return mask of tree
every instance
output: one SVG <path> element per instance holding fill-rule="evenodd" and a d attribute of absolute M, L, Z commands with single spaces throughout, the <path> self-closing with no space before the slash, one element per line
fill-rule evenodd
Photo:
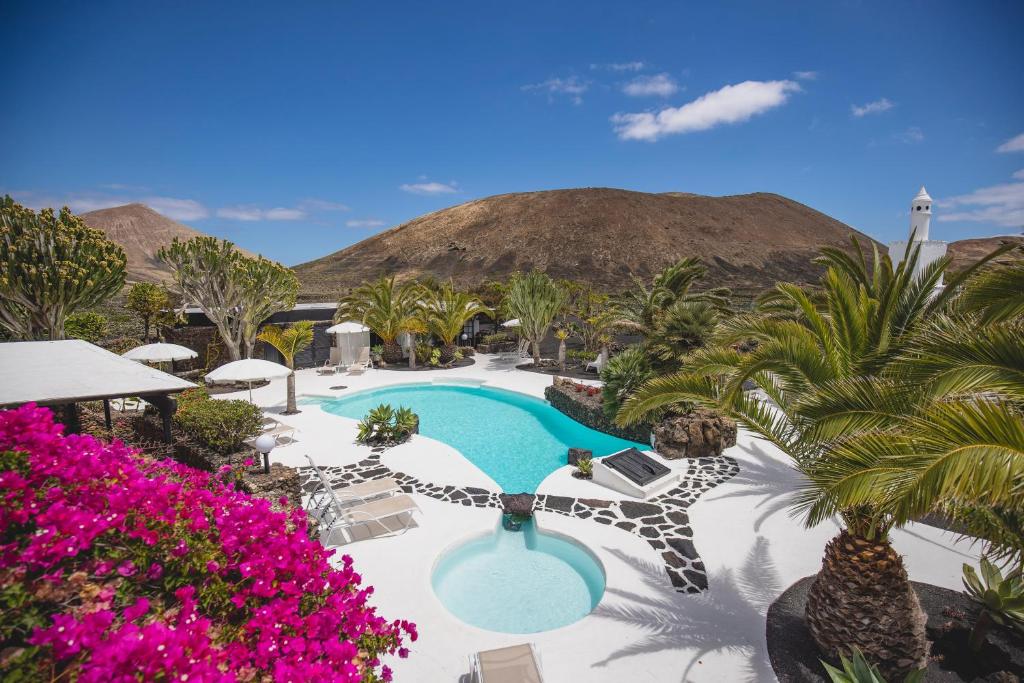
<path fill-rule="evenodd" d="M 44 339 L 57 340 L 65 338 L 65 321 L 69 315 L 100 303 L 119 291 L 124 284 L 126 260 L 123 250 L 100 231 L 90 228 L 65 206 L 56 216 L 51 208 L 36 213 L 14 202 L 9 195 L 0 201 L 0 324 L 14 339 L 29 340 Z"/>
<path fill-rule="evenodd" d="M 92 311 L 84 311 L 69 315 L 65 322 L 65 332 L 68 339 L 81 339 L 95 344 L 103 340 L 106 335 L 108 321 L 102 314 Z"/>
<path fill-rule="evenodd" d="M 171 268 L 177 286 L 181 291 L 184 304 L 194 302 L 217 328 L 232 360 L 240 360 L 244 348 L 246 357 L 250 357 L 261 323 L 275 312 L 293 307 L 298 291 L 298 280 L 290 269 L 261 257 L 249 258 L 238 252 L 231 242 L 206 236 L 197 236 L 185 242 L 175 239 L 170 245 L 159 250 L 156 256 Z"/>
<path fill-rule="evenodd" d="M 308 347 L 313 342 L 313 323 L 309 321 L 301 321 L 284 330 L 276 325 L 266 325 L 256 338 L 274 347 L 282 356 L 287 367 L 293 371 L 287 378 L 287 402 L 285 414 L 293 414 L 299 412 L 296 405 L 294 363 L 296 354 Z"/>
<path fill-rule="evenodd" d="M 555 330 L 555 338 L 559 341 L 558 356 L 559 369 L 561 373 L 566 373 L 566 346 L 567 340 L 573 335 L 573 327 L 569 325 L 562 325 Z"/>
<path fill-rule="evenodd" d="M 479 314 L 493 314 L 477 297 L 467 293 L 456 291 L 451 280 L 428 293 L 425 305 L 425 320 L 428 331 L 442 341 L 440 362 L 446 365 L 454 361 L 457 348 L 456 340 L 467 322 Z"/>
<path fill-rule="evenodd" d="M 806 479 L 803 505 L 809 526 L 838 515 L 843 531 L 828 544 L 821 569 L 811 589 L 806 612 L 807 627 L 823 652 L 833 659 L 856 645 L 889 676 L 922 667 L 928 654 L 923 615 L 900 558 L 890 544 L 889 531 L 902 522 L 901 501 L 885 489 L 864 490 L 858 505 L 830 493 L 833 470 L 858 471 L 872 466 L 857 450 L 840 447 L 872 426 L 872 418 L 841 397 L 855 394 L 861 402 L 873 402 L 872 380 L 881 379 L 901 355 L 906 354 L 929 319 L 944 308 L 976 266 L 961 273 L 937 294 L 935 289 L 950 258 L 931 263 L 917 278 L 914 274 L 920 248 L 912 247 L 897 267 L 875 249 L 871 268 L 857 242 L 854 255 L 832 248 L 824 249 L 819 261 L 826 266 L 819 295 L 792 284 L 778 284 L 770 306 L 720 323 L 709 346 L 687 355 L 684 372 L 651 380 L 627 400 L 616 421 L 628 425 L 663 407 L 690 401 L 718 408 L 789 455 Z M 742 354 L 735 346 L 751 339 L 758 341 L 756 349 Z M 770 399 L 766 402 L 743 388 L 750 381 Z"/>
<path fill-rule="evenodd" d="M 504 302 L 504 308 L 509 316 L 519 319 L 521 335 L 531 343 L 534 365 L 540 367 L 540 344 L 550 328 L 555 318 L 563 309 L 566 299 L 566 292 L 545 273 L 534 270 L 527 274 L 515 273 L 509 281 Z"/>
<path fill-rule="evenodd" d="M 706 275 L 707 268 L 695 258 L 685 258 L 665 268 L 654 277 L 649 287 L 634 277 L 634 288 L 619 296 L 614 303 L 615 325 L 643 334 L 645 348 L 652 362 L 662 371 L 678 369 L 680 358 L 702 344 L 721 317 L 731 313 L 729 298 L 732 292 L 726 288 L 714 288 L 703 291 L 694 291 L 693 286 Z"/>
<path fill-rule="evenodd" d="M 142 320 L 144 331 L 142 338 L 143 343 L 148 343 L 151 323 L 155 317 L 171 307 L 170 295 L 165 286 L 147 282 L 140 282 L 132 285 L 127 294 L 125 308 L 134 313 Z"/>
<path fill-rule="evenodd" d="M 382 357 L 386 363 L 399 363 L 403 357 L 402 347 L 397 340 L 402 333 L 414 334 L 425 330 L 421 308 L 424 294 L 420 285 L 414 282 L 397 284 L 394 277 L 381 276 L 377 281 L 364 283 L 353 291 L 342 303 L 334 321 L 359 320 L 382 339 L 384 347 Z M 410 366 L 415 367 L 415 343 L 410 354 Z"/>

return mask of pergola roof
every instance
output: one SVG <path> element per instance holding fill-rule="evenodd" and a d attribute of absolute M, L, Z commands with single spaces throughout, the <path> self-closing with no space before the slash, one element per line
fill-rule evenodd
<path fill-rule="evenodd" d="M 0 406 L 34 402 L 44 404 L 60 404 L 129 396 L 163 395 L 181 392 L 196 385 L 175 376 L 122 357 L 82 340 L 48 341 L 0 343 Z"/>

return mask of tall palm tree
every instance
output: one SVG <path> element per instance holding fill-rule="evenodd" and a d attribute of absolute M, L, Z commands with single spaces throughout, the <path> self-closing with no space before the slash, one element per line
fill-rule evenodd
<path fill-rule="evenodd" d="M 467 322 L 479 314 L 491 314 L 491 310 L 473 295 L 455 290 L 453 283 L 450 281 L 428 292 L 424 308 L 427 330 L 441 340 L 442 344 L 440 361 L 445 365 L 454 361 L 457 348 L 456 340 Z"/>
<path fill-rule="evenodd" d="M 378 280 L 364 283 L 351 292 L 342 303 L 334 320 L 359 320 L 382 339 L 384 347 L 382 357 L 386 363 L 400 363 L 403 357 L 402 346 L 397 340 L 402 333 L 414 334 L 425 330 L 422 312 L 423 289 L 418 283 L 410 282 L 397 284 L 394 277 L 381 276 Z M 411 366 L 415 364 L 415 343 L 409 358 Z"/>
<path fill-rule="evenodd" d="M 309 321 L 300 321 L 285 329 L 272 325 L 266 325 L 256 338 L 272 346 L 282 355 L 287 367 L 293 371 L 287 378 L 287 402 L 285 414 L 294 414 L 299 412 L 296 404 L 294 363 L 296 354 L 310 345 L 313 340 L 313 323 Z"/>
<path fill-rule="evenodd" d="M 535 270 L 525 274 L 516 272 L 510 280 L 505 295 L 503 306 L 508 315 L 520 321 L 520 334 L 531 343 L 534 365 L 540 366 L 540 343 L 546 335 L 556 317 L 562 310 L 566 301 L 566 292 L 545 273 Z"/>
<path fill-rule="evenodd" d="M 838 449 L 842 443 L 874 425 L 864 412 L 833 398 L 860 390 L 860 400 L 871 402 L 870 381 L 879 378 L 906 352 L 933 315 L 947 307 L 962 282 L 974 272 L 976 266 L 953 278 L 942 291 L 935 289 L 950 259 L 940 259 L 914 275 L 920 249 L 912 247 L 897 267 L 875 248 L 871 267 L 856 241 L 853 255 L 837 249 L 824 249 L 819 260 L 826 268 L 818 293 L 783 282 L 763 308 L 719 323 L 710 346 L 687 355 L 684 372 L 652 380 L 627 400 L 616 419 L 622 424 L 635 423 L 659 408 L 688 401 L 718 408 L 790 456 L 807 481 L 805 494 L 814 497 L 814 510 L 807 520 L 810 525 L 837 515 L 842 524 L 841 532 L 828 544 L 822 566 L 809 594 L 806 618 L 812 636 L 825 654 L 834 658 L 856 646 L 890 675 L 922 667 L 927 657 L 924 616 L 900 558 L 889 542 L 888 532 L 903 520 L 895 500 L 885 492 L 866 493 L 858 505 L 848 505 L 843 499 L 822 493 L 830 480 L 828 473 L 842 459 L 842 465 L 857 468 L 856 452 Z M 751 353 L 740 353 L 736 345 L 753 339 L 759 343 Z M 751 381 L 769 398 L 765 401 L 743 388 Z"/>

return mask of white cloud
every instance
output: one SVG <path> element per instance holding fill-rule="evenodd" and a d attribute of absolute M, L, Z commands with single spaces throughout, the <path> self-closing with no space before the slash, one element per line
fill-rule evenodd
<path fill-rule="evenodd" d="M 1017 152 L 1024 151 L 1024 132 L 1004 142 L 995 150 L 1000 153 Z"/>
<path fill-rule="evenodd" d="M 277 207 L 264 209 L 251 205 L 236 205 L 217 209 L 216 215 L 221 218 L 248 222 L 263 221 L 285 221 L 300 220 L 307 217 L 307 212 L 299 208 Z"/>
<path fill-rule="evenodd" d="M 164 197 L 148 197 L 140 200 L 156 211 L 170 218 L 177 220 L 199 220 L 210 216 L 207 208 L 195 200 Z"/>
<path fill-rule="evenodd" d="M 809 70 L 807 71 L 794 71 L 792 75 L 798 80 L 810 81 L 817 80 L 819 73 L 816 71 Z"/>
<path fill-rule="evenodd" d="M 1017 179 L 1024 180 L 1024 168 L 1013 173 L 1012 178 Z"/>
<path fill-rule="evenodd" d="M 535 91 L 547 93 L 550 102 L 556 95 L 566 95 L 577 105 L 582 103 L 582 95 L 589 89 L 590 83 L 582 80 L 575 76 L 570 76 L 566 78 L 551 78 L 543 82 L 521 86 L 522 91 Z"/>
<path fill-rule="evenodd" d="M 386 222 L 376 219 L 356 219 L 346 221 L 346 226 L 353 228 L 375 228 L 384 226 Z"/>
<path fill-rule="evenodd" d="M 957 196 L 938 202 L 940 206 L 950 208 L 959 208 L 959 211 L 938 213 L 938 221 L 955 221 L 986 222 L 1002 227 L 1019 228 L 1024 227 L 1024 182 L 1002 184 L 981 188 L 970 193 Z M 1016 172 L 1013 178 L 1024 178 L 1024 173 Z"/>
<path fill-rule="evenodd" d="M 895 138 L 903 143 L 914 144 L 922 142 L 925 138 L 923 132 L 919 127 L 911 126 L 904 131 L 895 134 Z"/>
<path fill-rule="evenodd" d="M 616 114 L 611 119 L 620 139 L 653 141 L 665 135 L 686 133 L 705 130 L 724 124 L 738 123 L 785 104 L 791 93 L 800 91 L 800 86 L 794 81 L 782 80 L 778 81 L 749 81 L 725 87 L 705 94 L 699 98 L 679 107 L 668 107 L 656 113 L 649 112 Z"/>
<path fill-rule="evenodd" d="M 313 211 L 349 211 L 350 207 L 342 203 L 326 200 L 312 198 L 303 200 L 298 204 L 301 209 Z"/>
<path fill-rule="evenodd" d="M 851 105 L 851 112 L 854 117 L 860 118 L 866 115 L 884 112 L 894 107 L 894 103 L 886 98 L 881 99 L 867 103 L 863 105 Z"/>
<path fill-rule="evenodd" d="M 606 70 L 616 72 L 635 72 L 643 70 L 646 65 L 643 61 L 629 61 L 631 62 L 611 63 L 600 64 L 594 63 L 590 64 L 590 70 Z"/>
<path fill-rule="evenodd" d="M 639 76 L 624 85 L 622 89 L 625 94 L 632 96 L 656 96 L 667 97 L 675 93 L 679 90 L 678 84 L 666 73 L 660 73 L 660 74 L 648 76 Z"/>
<path fill-rule="evenodd" d="M 447 184 L 433 181 L 428 182 L 408 183 L 400 185 L 401 190 L 409 193 L 421 195 L 437 195 L 454 193 L 458 191 L 457 183 L 452 182 Z"/>

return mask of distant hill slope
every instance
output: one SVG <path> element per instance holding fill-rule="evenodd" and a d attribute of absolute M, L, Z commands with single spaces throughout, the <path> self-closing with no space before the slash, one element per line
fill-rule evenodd
<path fill-rule="evenodd" d="M 427 276 L 454 278 L 459 285 L 473 285 L 492 278 L 504 278 L 516 270 L 541 269 L 556 277 L 587 281 L 610 291 L 629 287 L 631 274 L 646 279 L 666 265 L 686 256 L 700 257 L 710 269 L 709 286 L 725 285 L 742 292 L 758 292 L 780 280 L 812 282 L 821 271 L 810 261 L 824 245 L 849 247 L 852 234 L 868 246 L 873 240 L 829 216 L 787 198 L 767 193 L 717 197 L 680 193 L 655 194 L 603 188 L 586 188 L 496 195 L 427 214 L 324 257 L 294 267 L 303 284 L 303 298 L 329 298 L 381 273 L 393 273 L 404 278 Z"/>
<path fill-rule="evenodd" d="M 954 271 L 958 271 L 991 252 L 1005 242 L 1013 242 L 1024 248 L 1024 236 L 999 236 L 961 240 L 950 243 L 948 251 L 953 258 L 950 269 Z M 1024 252 L 1016 251 L 1006 255 L 1010 258 L 1019 258 L 1024 257 Z"/>
<path fill-rule="evenodd" d="M 128 281 L 168 282 L 171 278 L 169 269 L 156 258 L 156 252 L 162 247 L 169 244 L 176 237 L 184 241 L 205 234 L 171 219 L 142 204 L 135 203 L 81 214 L 87 225 L 104 231 L 111 240 L 119 244 L 125 250 L 128 261 Z M 243 253 L 252 254 L 239 248 Z"/>

